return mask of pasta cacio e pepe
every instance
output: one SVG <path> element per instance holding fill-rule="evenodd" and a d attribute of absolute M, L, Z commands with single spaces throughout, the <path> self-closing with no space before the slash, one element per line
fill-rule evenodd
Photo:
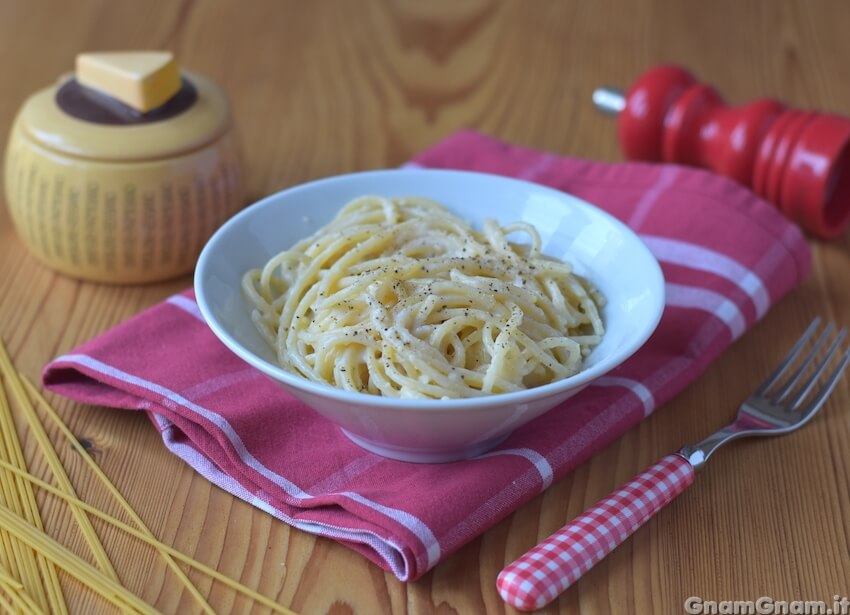
<path fill-rule="evenodd" d="M 489 219 L 478 232 L 438 203 L 419 197 L 389 198 L 366 196 L 350 201 L 327 226 L 243 276 L 242 289 L 253 307 L 252 321 L 274 350 L 281 366 L 306 378 L 350 391 L 405 398 L 460 398 L 518 391 L 562 379 L 580 372 L 585 357 L 605 333 L 599 310 L 604 300 L 598 291 L 567 264 L 542 255 L 539 232 L 526 222 L 501 226 Z M 527 234 L 528 242 L 516 243 L 507 240 L 509 234 Z"/>

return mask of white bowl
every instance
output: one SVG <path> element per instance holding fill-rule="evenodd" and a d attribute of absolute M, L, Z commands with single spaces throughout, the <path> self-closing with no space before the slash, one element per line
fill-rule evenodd
<path fill-rule="evenodd" d="M 528 182 L 493 175 L 449 170 L 410 169 L 372 171 L 333 177 L 297 186 L 267 197 L 234 216 L 215 233 L 201 252 L 195 274 L 195 293 L 200 310 L 214 333 L 229 349 L 337 425 L 355 443 L 375 453 L 397 459 L 419 462 L 442 462 L 476 456 L 499 444 L 517 427 L 545 413 L 627 359 L 646 341 L 659 322 L 664 303 L 664 280 L 657 261 L 632 231 L 608 214 L 571 195 Z M 577 273 L 588 276 L 608 301 L 602 312 L 607 333 L 586 360 L 584 370 L 570 378 L 528 390 L 484 397 L 452 400 L 404 400 L 349 392 L 309 381 L 276 365 L 274 354 L 255 329 L 239 284 L 243 274 L 327 223 L 346 202 L 365 193 L 386 196 L 423 196 L 436 200 L 478 228 L 486 217 L 494 217 L 503 224 L 519 220 L 533 224 L 541 234 L 545 253 L 572 263 Z"/>

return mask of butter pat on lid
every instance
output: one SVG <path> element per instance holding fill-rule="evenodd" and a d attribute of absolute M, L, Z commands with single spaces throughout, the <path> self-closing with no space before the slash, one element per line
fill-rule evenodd
<path fill-rule="evenodd" d="M 137 52 L 107 52 L 79 54 L 76 59 L 76 78 L 83 85 L 116 99 L 132 108 L 144 113 L 162 105 L 175 95 L 181 89 L 181 79 L 179 70 L 174 60 L 172 53 L 159 51 L 139 51 Z"/>

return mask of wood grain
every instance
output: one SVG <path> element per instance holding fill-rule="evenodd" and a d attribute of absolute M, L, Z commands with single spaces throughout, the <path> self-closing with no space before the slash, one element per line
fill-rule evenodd
<path fill-rule="evenodd" d="M 231 95 L 250 200 L 314 177 L 395 165 L 459 128 L 474 128 L 514 142 L 567 155 L 618 161 L 614 123 L 593 111 L 588 96 L 598 84 L 628 85 L 646 67 L 671 60 L 687 66 L 735 102 L 770 94 L 800 105 L 850 114 L 848 4 L 824 0 L 679 2 L 675 0 L 502 2 L 495 0 L 299 1 L 9 0 L 0 4 L 0 137 L 2 141 L 23 98 L 72 68 L 74 54 L 88 49 L 172 48 L 184 66 L 208 74 Z M 686 391 L 584 465 L 414 583 L 402 584 L 345 547 L 292 529 L 210 485 L 164 449 L 152 426 L 142 417 L 54 399 L 57 408 L 77 435 L 91 443 L 95 458 L 159 538 L 301 613 L 509 613 L 493 587 L 500 568 L 656 458 L 723 425 L 753 384 L 741 373 L 764 373 L 815 313 L 850 325 L 850 237 L 827 244 L 814 242 L 814 271 L 805 283 L 778 305 Z M 850 384 L 842 382 L 821 417 L 794 437 L 738 446 L 718 456 L 690 490 L 544 611 L 550 613 L 680 613 L 688 595 L 717 600 L 758 598 L 826 600 L 850 593 Z M 148 286 L 112 287 L 73 281 L 43 268 L 26 253 L 3 206 L 0 210 L 0 331 L 21 370 L 35 379 L 46 361 L 189 285 L 189 277 Z M 150 549 L 95 521 L 125 585 L 165 613 L 192 613 L 197 607 Z M 267 613 L 265 609 L 197 573 L 189 574 L 220 613 Z M 60 454 L 83 498 L 117 514 L 108 496 L 67 447 Z M 63 507 L 41 495 L 48 531 L 84 553 L 83 545 Z M 72 613 L 110 613 L 104 603 L 62 574 Z M 26 449 L 37 473 L 46 473 L 29 438 Z"/>

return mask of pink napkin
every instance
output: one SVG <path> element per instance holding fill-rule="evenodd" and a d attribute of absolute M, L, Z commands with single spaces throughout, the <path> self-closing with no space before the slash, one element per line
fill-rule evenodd
<path fill-rule="evenodd" d="M 475 170 L 519 177 L 568 191 L 611 212 L 637 231 L 661 263 L 666 277 L 667 305 L 657 332 L 629 362 L 561 406 L 516 431 L 497 449 L 476 459 L 440 465 L 418 465 L 385 459 L 358 448 L 331 424 L 230 353 L 205 326 L 190 291 L 176 295 L 49 363 L 43 381 L 50 390 L 85 403 L 145 411 L 161 433 L 165 446 L 215 484 L 299 529 L 341 541 L 404 580 L 413 580 L 548 487 L 679 392 L 808 273 L 811 254 L 802 233 L 771 206 L 734 182 L 699 170 L 641 163 L 603 164 L 551 155 L 513 146 L 473 132 L 461 132 L 419 155 L 411 165 Z"/>

